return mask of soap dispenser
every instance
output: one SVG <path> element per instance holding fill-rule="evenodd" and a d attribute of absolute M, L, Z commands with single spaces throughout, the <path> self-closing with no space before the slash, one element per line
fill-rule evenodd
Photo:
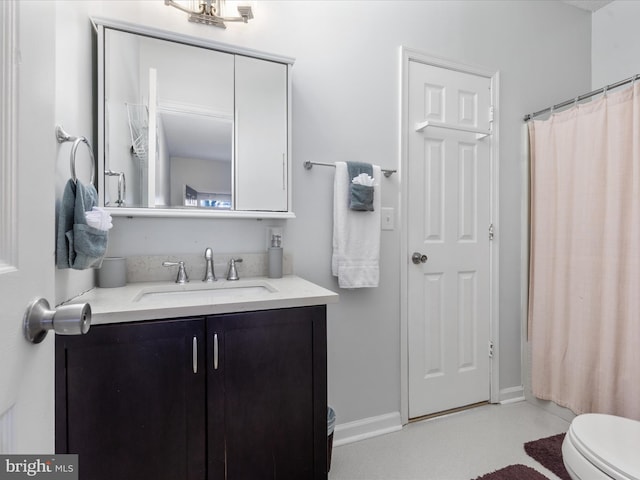
<path fill-rule="evenodd" d="M 268 278 L 281 278 L 283 273 L 283 250 L 281 244 L 281 235 L 273 234 L 271 238 L 271 245 L 268 251 Z"/>

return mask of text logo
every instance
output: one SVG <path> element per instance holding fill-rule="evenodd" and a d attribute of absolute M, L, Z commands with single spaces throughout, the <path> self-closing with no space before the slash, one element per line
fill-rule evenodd
<path fill-rule="evenodd" d="M 70 454 L 63 455 L 0 455 L 0 480 L 44 479 L 51 480 L 78 480 L 78 455 Z"/>

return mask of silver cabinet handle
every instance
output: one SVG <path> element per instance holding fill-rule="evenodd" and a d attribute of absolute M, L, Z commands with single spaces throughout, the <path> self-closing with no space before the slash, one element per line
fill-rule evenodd
<path fill-rule="evenodd" d="M 285 153 L 283 153 L 282 156 L 282 175 L 283 173 L 282 180 L 282 190 L 285 190 L 286 188 L 286 164 Z"/>
<path fill-rule="evenodd" d="M 218 368 L 218 338 L 217 333 L 215 333 L 213 339 L 213 366 L 216 371 Z"/>
<path fill-rule="evenodd" d="M 197 372 L 197 363 L 198 365 L 197 356 L 198 358 L 197 351 L 198 346 L 197 341 L 197 337 L 193 337 L 192 357 L 192 361 L 193 373 L 196 374 Z"/>

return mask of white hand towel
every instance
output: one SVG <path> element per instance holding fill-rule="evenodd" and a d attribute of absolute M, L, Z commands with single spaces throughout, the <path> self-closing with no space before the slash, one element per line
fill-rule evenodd
<path fill-rule="evenodd" d="M 336 169 L 334 183 L 334 214 L 332 274 L 338 277 L 339 288 L 352 288 L 377 287 L 379 282 L 380 218 L 380 188 L 381 170 L 379 166 L 373 165 L 374 187 L 374 211 L 354 211 L 349 208 L 349 184 L 351 180 L 348 175 L 346 162 L 336 162 Z"/>
<path fill-rule="evenodd" d="M 86 221 L 88 225 L 97 229 L 105 231 L 112 228 L 112 220 L 111 216 L 108 212 L 103 209 L 99 207 L 93 207 L 91 211 L 85 212 Z"/>
<path fill-rule="evenodd" d="M 365 173 L 362 173 L 352 179 L 352 183 L 367 186 L 375 186 L 374 179 Z"/>

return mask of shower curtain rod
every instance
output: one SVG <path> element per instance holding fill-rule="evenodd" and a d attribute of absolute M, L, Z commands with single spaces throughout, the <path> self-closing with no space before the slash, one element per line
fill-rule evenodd
<path fill-rule="evenodd" d="M 633 76 L 613 84 L 611 84 L 575 98 L 544 109 L 524 116 L 524 121 L 526 122 L 532 119 L 536 116 L 561 108 L 605 92 L 610 89 L 616 88 L 618 87 L 634 81 L 640 78 L 640 73 Z"/>

